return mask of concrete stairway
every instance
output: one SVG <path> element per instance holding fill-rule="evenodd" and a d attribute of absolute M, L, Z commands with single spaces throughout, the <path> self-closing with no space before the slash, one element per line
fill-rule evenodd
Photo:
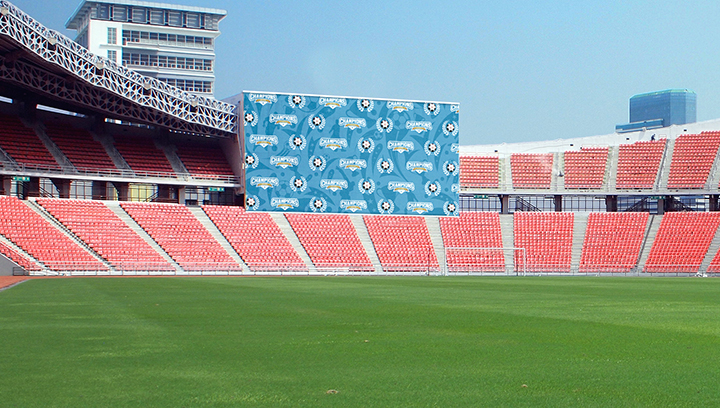
<path fill-rule="evenodd" d="M 425 219 L 428 230 L 440 269 L 440 273 L 442 274 L 446 273 L 447 267 L 446 269 L 445 249 L 438 217 L 428 216 Z"/>
<path fill-rule="evenodd" d="M 564 166 L 564 152 L 555 152 L 553 159 L 553 165 L 551 179 L 551 191 L 560 191 L 565 189 Z M 563 174 L 563 177 L 560 177 L 560 174 Z"/>
<path fill-rule="evenodd" d="M 674 150 L 675 139 L 668 139 L 667 142 L 666 147 L 663 158 L 661 162 L 661 166 L 658 173 L 658 180 L 655 185 L 655 190 L 663 190 L 667 188 L 669 177 L 670 167 Z"/>
<path fill-rule="evenodd" d="M 374 273 L 379 274 L 383 273 L 382 266 L 369 234 L 362 215 L 348 215 L 355 229 L 359 239 L 374 268 Z"/>
<path fill-rule="evenodd" d="M 502 172 L 501 170 L 502 177 L 500 187 L 502 188 L 504 185 L 507 190 L 511 190 L 513 187 L 512 175 L 511 166 L 511 159 L 510 154 L 504 158 L 499 159 L 501 160 Z"/>
<path fill-rule="evenodd" d="M 589 215 L 588 213 L 575 213 L 574 218 L 571 261 L 571 271 L 575 272 L 579 270 L 585 234 L 586 232 Z"/>
<path fill-rule="evenodd" d="M 214 238 L 233 259 L 235 261 L 242 266 L 242 270 L 244 274 L 251 274 L 249 269 L 242 259 L 222 233 L 202 209 L 201 207 L 195 207 L 189 206 L 187 207 L 190 211 L 200 222 Z"/>
<path fill-rule="evenodd" d="M 647 260 L 661 223 L 663 215 L 649 215 L 648 225 L 646 231 L 645 237 L 641 246 L 640 252 L 637 265 L 637 268 L 639 272 L 643 271 Z"/>
<path fill-rule="evenodd" d="M 72 171 L 77 171 L 77 170 L 67 157 L 52 140 L 46 133 L 41 123 L 29 123 L 24 120 L 23 119 L 23 123 L 27 126 L 33 128 L 36 134 L 46 147 L 51 154 L 55 159 L 64 169 L 68 169 Z"/>
<path fill-rule="evenodd" d="M 606 190 L 612 191 L 616 189 L 618 160 L 619 160 L 619 146 L 610 146 L 609 149 L 608 164 L 606 168 L 605 177 L 604 181 L 606 186 Z"/>
<path fill-rule="evenodd" d="M 719 149 L 713 162 L 713 165 L 711 166 L 711 170 L 706 183 L 705 188 L 710 190 L 717 189 L 720 184 L 720 172 L 717 171 L 720 167 L 720 149 Z"/>
<path fill-rule="evenodd" d="M 502 240 L 503 248 L 510 248 L 514 247 L 514 220 L 513 215 L 507 214 L 500 214 L 500 221 Z M 505 263 L 505 269 L 506 273 L 514 273 L 514 266 L 513 251 L 504 251 Z"/>
<path fill-rule="evenodd" d="M 288 240 L 308 269 L 310 273 L 316 273 L 318 272 L 311 259 L 302 245 L 299 239 L 292 228 L 290 224 L 285 217 L 283 213 L 274 213 L 270 213 L 271 217 L 275 222 Z"/>
<path fill-rule="evenodd" d="M 38 272 L 47 275 L 57 275 L 57 273 L 48 269 L 44 264 L 20 247 L 18 246 L 12 241 L 8 239 L 4 236 L 0 234 L 0 242 L 4 244 L 9 248 L 13 249 L 18 253 L 24 256 L 29 260 L 30 260 L 37 265 L 42 268 L 42 271 Z M 14 264 L 18 267 L 22 269 L 20 265 L 15 264 L 15 262 L 1 254 L 0 256 L 2 256 Z M 37 274 L 37 271 L 33 271 L 33 274 Z"/>
<path fill-rule="evenodd" d="M 120 206 L 119 202 L 113 202 L 109 201 L 105 202 L 106 206 L 147 243 L 165 260 L 171 264 L 175 270 L 175 273 L 184 273 L 183 269 L 178 265 L 156 241 Z"/>

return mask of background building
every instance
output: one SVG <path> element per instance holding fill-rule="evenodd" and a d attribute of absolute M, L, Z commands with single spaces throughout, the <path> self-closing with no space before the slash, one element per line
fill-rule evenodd
<path fill-rule="evenodd" d="M 83 1 L 66 23 L 66 28 L 77 31 L 76 41 L 94 54 L 106 57 L 144 75 L 156 78 L 186 91 L 206 95 L 214 94 L 215 39 L 220 35 L 219 22 L 227 14 L 225 10 L 129 0 L 112 0 L 108 1 Z"/>
<path fill-rule="evenodd" d="M 679 125 L 696 122 L 696 115 L 697 96 L 695 92 L 685 89 L 671 89 L 661 91 L 639 94 L 630 98 L 629 107 L 629 124 L 615 126 L 617 131 L 629 131 L 643 128 L 648 129 Z"/>

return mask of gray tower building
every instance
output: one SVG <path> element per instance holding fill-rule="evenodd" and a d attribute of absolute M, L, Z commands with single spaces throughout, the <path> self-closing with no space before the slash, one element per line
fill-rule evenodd
<path fill-rule="evenodd" d="M 640 94 L 632 96 L 629 103 L 629 114 L 630 124 L 616 125 L 616 131 L 624 132 L 647 128 L 657 128 L 696 122 L 696 112 L 697 96 L 695 92 L 685 89 L 671 89 L 660 91 Z"/>

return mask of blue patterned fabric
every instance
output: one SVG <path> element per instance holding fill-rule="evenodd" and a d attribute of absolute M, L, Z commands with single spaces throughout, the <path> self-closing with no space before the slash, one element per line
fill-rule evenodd
<path fill-rule="evenodd" d="M 249 92 L 245 92 L 243 99 L 243 124 L 246 176 L 246 209 L 261 211 L 312 212 L 376 214 L 458 215 L 459 180 L 458 127 L 459 105 L 446 103 L 398 101 Z"/>

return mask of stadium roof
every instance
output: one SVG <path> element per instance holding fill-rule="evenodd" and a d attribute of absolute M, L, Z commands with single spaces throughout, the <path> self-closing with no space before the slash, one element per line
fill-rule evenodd
<path fill-rule="evenodd" d="M 197 96 L 164 83 L 154 78 L 146 77 L 105 58 L 92 54 L 86 49 L 60 33 L 45 27 L 8 1 L 2 0 L 0 4 L 0 89 L 9 97 L 26 97 L 27 93 L 33 94 L 33 98 L 50 101 L 49 105 L 81 113 L 90 113 L 120 120 L 151 125 L 172 131 L 213 137 L 228 138 L 235 134 L 237 124 L 236 107 L 209 97 Z"/>
<path fill-rule="evenodd" d="M 112 4 L 160 9 L 193 12 L 226 16 L 228 11 L 219 9 L 190 6 L 152 2 L 133 0 L 118 0 L 96 1 L 90 1 L 82 1 L 78 6 L 70 18 L 66 21 L 66 28 L 71 29 L 78 29 L 78 24 L 89 11 L 92 4 Z"/>

